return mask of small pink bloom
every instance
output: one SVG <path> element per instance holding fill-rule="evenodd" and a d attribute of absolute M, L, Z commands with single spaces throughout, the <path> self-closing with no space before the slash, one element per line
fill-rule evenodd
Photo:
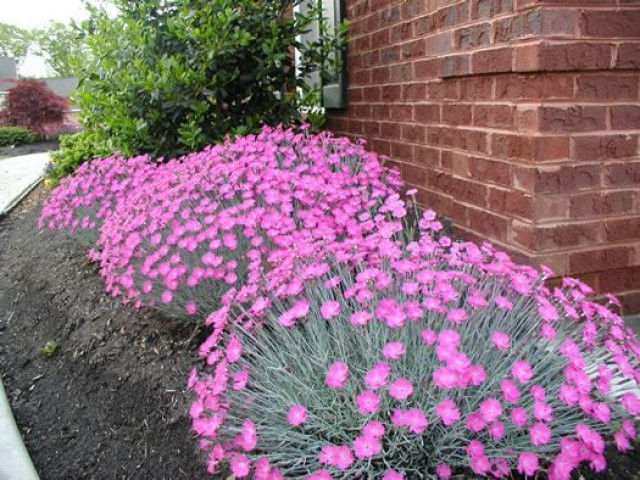
<path fill-rule="evenodd" d="M 597 453 L 603 453 L 605 446 L 604 441 L 599 433 L 582 423 L 578 423 L 575 428 L 576 434 L 579 439 L 588 447 L 592 450 Z"/>
<path fill-rule="evenodd" d="M 530 437 L 531 441 L 534 446 L 538 446 L 547 444 L 551 438 L 551 430 L 548 426 L 543 423 L 536 423 L 529 429 Z"/>
<path fill-rule="evenodd" d="M 191 300 L 190 300 L 186 302 L 185 306 L 185 310 L 189 315 L 193 315 L 196 313 L 197 309 L 197 305 L 195 301 Z"/>
<path fill-rule="evenodd" d="M 335 301 L 327 301 L 322 304 L 320 311 L 322 316 L 325 320 L 329 320 L 337 316 L 340 312 L 340 306 L 339 302 Z"/>
<path fill-rule="evenodd" d="M 481 365 L 471 365 L 467 370 L 472 385 L 477 386 L 481 385 L 486 379 L 486 373 L 484 369 Z"/>
<path fill-rule="evenodd" d="M 381 452 L 381 446 L 380 439 L 371 436 L 363 435 L 355 438 L 353 444 L 353 450 L 357 458 L 362 459 L 369 458 Z"/>
<path fill-rule="evenodd" d="M 371 389 L 375 390 L 383 386 L 387 383 L 391 368 L 388 363 L 382 362 L 378 362 L 366 373 L 365 378 L 365 384 Z"/>
<path fill-rule="evenodd" d="M 294 426 L 299 426 L 306 422 L 307 418 L 307 411 L 305 407 L 301 405 L 294 405 L 288 410 L 287 417 L 288 423 Z"/>
<path fill-rule="evenodd" d="M 234 336 L 232 336 L 227 346 L 226 351 L 226 357 L 229 362 L 233 363 L 239 360 L 241 356 L 242 352 L 242 345 L 240 341 Z"/>
<path fill-rule="evenodd" d="M 530 452 L 522 452 L 518 457 L 518 462 L 517 466 L 518 472 L 524 475 L 529 476 L 533 476 L 539 467 L 539 463 L 538 458 L 534 453 Z"/>
<path fill-rule="evenodd" d="M 332 388 L 343 388 L 349 376 L 349 371 L 348 366 L 345 362 L 336 361 L 330 365 L 326 372 L 325 381 L 326 385 Z"/>
<path fill-rule="evenodd" d="M 471 457 L 470 465 L 472 469 L 476 474 L 483 475 L 487 473 L 491 468 L 491 463 L 487 457 L 483 455 L 479 456 Z"/>
<path fill-rule="evenodd" d="M 438 335 L 438 345 L 447 348 L 452 349 L 456 349 L 460 345 L 461 339 L 459 334 L 457 331 L 450 329 L 441 331 Z"/>
<path fill-rule="evenodd" d="M 506 402 L 515 403 L 520 399 L 520 392 L 516 384 L 512 381 L 508 379 L 505 379 L 500 382 L 501 391 Z"/>
<path fill-rule="evenodd" d="M 544 401 L 546 396 L 546 392 L 544 388 L 542 386 L 538 385 L 533 385 L 530 390 L 531 393 L 534 399 L 540 401 Z"/>
<path fill-rule="evenodd" d="M 461 414 L 454 401 L 450 399 L 445 399 L 438 403 L 435 409 L 436 414 L 442 421 L 447 426 L 451 425 L 461 418 Z"/>
<path fill-rule="evenodd" d="M 533 413 L 535 418 L 540 421 L 549 422 L 552 420 L 552 414 L 553 410 L 552 407 L 544 402 L 535 400 L 533 407 Z"/>
<path fill-rule="evenodd" d="M 357 395 L 356 396 L 356 404 L 358 409 L 361 413 L 366 415 L 374 413 L 378 410 L 379 406 L 379 399 L 378 395 L 374 392 L 370 390 L 365 390 Z"/>
<path fill-rule="evenodd" d="M 528 361 L 524 360 L 519 360 L 514 363 L 511 370 L 512 376 L 522 383 L 526 383 L 532 379 L 533 375 L 533 371 Z"/>
<path fill-rule="evenodd" d="M 490 398 L 485 400 L 480 404 L 479 409 L 480 414 L 485 422 L 490 423 L 494 421 L 499 418 L 502 413 L 502 407 L 498 399 L 494 398 Z"/>
<path fill-rule="evenodd" d="M 510 337 L 506 334 L 502 332 L 497 331 L 492 334 L 491 340 L 493 344 L 497 349 L 502 350 L 507 350 L 510 346 Z"/>
<path fill-rule="evenodd" d="M 408 380 L 404 378 L 398 378 L 391 383 L 389 387 L 389 392 L 390 396 L 397 400 L 404 401 L 411 395 L 413 391 L 413 387 L 412 383 Z"/>
<path fill-rule="evenodd" d="M 352 313 L 350 318 L 350 322 L 354 325 L 359 326 L 364 326 L 372 319 L 372 315 L 368 312 L 364 311 L 357 311 Z"/>
<path fill-rule="evenodd" d="M 238 478 L 242 478 L 248 476 L 250 469 L 250 463 L 248 458 L 244 455 L 234 455 L 231 459 L 230 464 L 231 470 L 234 476 Z"/>
<path fill-rule="evenodd" d="M 457 324 L 455 325 L 460 325 L 465 322 L 468 318 L 467 312 L 463 309 L 455 308 L 448 311 L 447 318 L 451 323 Z"/>
<path fill-rule="evenodd" d="M 391 470 L 386 471 L 384 475 L 382 476 L 382 480 L 403 480 L 405 476 L 401 473 L 395 470 L 391 469 Z"/>
<path fill-rule="evenodd" d="M 439 463 L 441 464 L 438 464 L 435 471 L 439 478 L 443 480 L 448 480 L 451 478 L 452 472 L 451 468 L 447 464 L 443 463 Z"/>
<path fill-rule="evenodd" d="M 434 371 L 433 376 L 433 380 L 436 386 L 440 388 L 446 389 L 450 389 L 454 388 L 457 384 L 458 380 L 458 376 L 454 370 L 444 367 L 439 367 Z"/>
<path fill-rule="evenodd" d="M 401 342 L 388 342 L 383 349 L 383 354 L 385 358 L 392 359 L 397 359 L 401 357 L 401 356 L 405 354 L 405 345 Z"/>
<path fill-rule="evenodd" d="M 494 421 L 489 425 L 488 430 L 489 433 L 492 438 L 497 441 L 501 439 L 503 437 L 505 428 L 503 423 L 499 421 Z"/>
<path fill-rule="evenodd" d="M 478 432 L 482 430 L 486 425 L 481 415 L 478 412 L 474 412 L 467 415 L 467 428 L 474 432 Z"/>
<path fill-rule="evenodd" d="M 560 386 L 560 391 L 558 396 L 560 400 L 570 406 L 574 406 L 578 401 L 580 396 L 577 390 L 571 385 L 564 384 Z"/>
<path fill-rule="evenodd" d="M 433 330 L 426 329 L 421 332 L 421 338 L 423 342 L 427 345 L 431 346 L 432 345 L 436 342 L 437 338 L 437 336 Z"/>
<path fill-rule="evenodd" d="M 621 452 L 626 452 L 632 447 L 624 431 L 620 430 L 614 434 L 614 440 L 616 444 L 617 449 Z"/>
<path fill-rule="evenodd" d="M 323 447 L 319 455 L 319 463 L 331 465 L 341 470 L 344 470 L 350 467 L 354 463 L 354 458 L 350 448 L 346 446 L 339 446 L 328 444 Z"/>
<path fill-rule="evenodd" d="M 511 420 L 513 424 L 521 427 L 527 424 L 527 413 L 525 409 L 519 407 L 513 409 L 510 414 Z"/>
<path fill-rule="evenodd" d="M 369 420 L 364 426 L 362 430 L 363 435 L 370 436 L 376 438 L 382 438 L 385 432 L 385 428 L 382 423 L 374 420 Z"/>
<path fill-rule="evenodd" d="M 636 415 L 640 414 L 640 400 L 636 394 L 630 392 L 625 394 L 621 398 L 621 403 L 626 410 L 630 413 Z"/>
<path fill-rule="evenodd" d="M 484 455 L 484 445 L 478 440 L 471 440 L 466 449 L 467 453 L 470 457 L 475 457 Z"/>

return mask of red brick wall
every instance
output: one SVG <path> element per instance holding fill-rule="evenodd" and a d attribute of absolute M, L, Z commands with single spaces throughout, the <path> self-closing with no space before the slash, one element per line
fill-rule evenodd
<path fill-rule="evenodd" d="M 409 184 L 418 188 L 420 202 L 451 218 L 458 231 L 470 238 L 487 238 L 514 254 L 516 258 L 533 263 L 546 263 L 558 273 L 579 275 L 599 290 L 620 293 L 628 311 L 640 311 L 640 1 L 624 0 L 346 0 L 351 37 L 348 53 L 348 109 L 331 114 L 330 127 L 339 133 L 367 138 L 371 148 L 392 158 Z"/>

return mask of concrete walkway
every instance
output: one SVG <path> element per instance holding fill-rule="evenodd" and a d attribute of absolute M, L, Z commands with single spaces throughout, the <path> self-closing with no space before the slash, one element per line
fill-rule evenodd
<path fill-rule="evenodd" d="M 49 154 L 45 152 L 9 158 L 4 160 L 0 159 L 0 216 L 4 215 L 24 197 L 44 176 L 45 167 L 50 161 Z"/>

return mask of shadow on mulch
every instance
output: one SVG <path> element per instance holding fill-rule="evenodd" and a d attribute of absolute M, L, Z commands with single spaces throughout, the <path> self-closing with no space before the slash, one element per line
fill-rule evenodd
<path fill-rule="evenodd" d="M 39 233 L 36 224 L 46 189 L 38 187 L 14 210 L 0 222 L 0 368 L 13 411 L 37 470 L 43 479 L 94 478 L 190 479 L 203 477 L 205 465 L 191 431 L 188 413 L 190 394 L 186 390 L 186 377 L 196 358 L 198 339 L 191 339 L 193 326 L 160 316 L 154 312 L 136 310 L 106 296 L 95 266 L 88 261 L 86 251 L 73 239 L 62 234 Z M 47 359 L 40 350 L 49 341 L 59 343 L 59 349 L 53 357 Z"/>

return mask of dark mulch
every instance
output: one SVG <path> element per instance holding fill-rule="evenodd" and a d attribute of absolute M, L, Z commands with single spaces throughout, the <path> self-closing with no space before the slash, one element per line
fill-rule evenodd
<path fill-rule="evenodd" d="M 44 152 L 59 149 L 59 144 L 58 140 L 48 140 L 40 142 L 13 147 L 9 146 L 4 147 L 0 147 L 0 158 L 7 157 L 12 157 Z"/>
<path fill-rule="evenodd" d="M 85 250 L 73 239 L 61 234 L 38 233 L 36 224 L 45 189 L 39 186 L 12 212 L 0 222 L 0 371 L 18 424 L 37 469 L 43 479 L 90 478 L 192 479 L 203 477 L 204 463 L 191 432 L 188 411 L 190 395 L 186 390 L 186 378 L 195 358 L 199 339 L 191 339 L 193 327 L 151 312 L 124 307 L 104 294 L 101 280 L 94 265 L 88 262 Z M 49 341 L 58 342 L 60 351 L 46 359 L 40 350 Z"/>

